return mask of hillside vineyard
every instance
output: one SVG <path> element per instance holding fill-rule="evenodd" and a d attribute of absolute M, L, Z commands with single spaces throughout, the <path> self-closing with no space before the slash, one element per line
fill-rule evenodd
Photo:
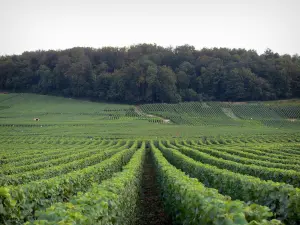
<path fill-rule="evenodd" d="M 216 225 L 298 225 L 300 220 L 300 113 L 299 100 L 256 102 L 190 102 L 174 104 L 148 104 L 134 105 L 102 103 L 33 94 L 3 93 L 0 97 L 0 224 L 52 225 L 57 224 L 141 225 L 148 224 L 163 225 L 172 224 L 197 225 L 201 224 Z"/>

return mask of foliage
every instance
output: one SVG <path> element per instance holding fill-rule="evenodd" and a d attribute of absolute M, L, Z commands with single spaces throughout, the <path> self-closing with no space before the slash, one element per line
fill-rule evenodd
<path fill-rule="evenodd" d="M 188 147 L 192 148 L 192 149 L 201 151 L 209 154 L 216 157 L 236 162 L 239 162 L 244 164 L 248 164 L 257 165 L 269 168 L 279 168 L 283 169 L 290 170 L 300 171 L 300 167 L 299 163 L 293 164 L 291 164 L 291 160 L 297 162 L 297 155 L 292 156 L 281 162 L 279 158 L 277 162 L 271 162 L 273 158 L 267 157 L 259 159 L 260 157 L 257 155 L 253 154 L 253 155 L 245 153 L 243 150 L 238 150 L 226 147 L 227 146 L 215 147 L 209 147 L 201 146 L 201 147 L 196 144 L 191 145 L 185 141 L 183 141 L 183 144 Z M 247 155 L 247 157 L 242 157 L 238 155 Z M 190 142 L 194 143 L 196 142 L 192 141 Z M 175 146 L 178 146 L 177 142 Z M 278 157 L 280 157 L 280 154 L 278 154 Z M 276 158 L 276 155 L 272 156 Z M 230 154 L 230 153 L 234 153 L 235 154 Z M 228 150 L 228 152 L 225 151 Z M 296 161 L 295 159 L 296 156 Z M 260 160 L 263 159 L 265 160 Z"/>
<path fill-rule="evenodd" d="M 268 49 L 261 55 L 252 50 L 239 49 L 217 48 L 196 50 L 193 46 L 186 45 L 173 48 L 167 48 L 150 44 L 138 44 L 127 48 L 105 47 L 98 49 L 78 47 L 59 51 L 45 51 L 25 52 L 21 55 L 1 56 L 0 61 L 0 89 L 16 91 L 31 92 L 45 94 L 52 94 L 75 97 L 84 97 L 100 100 L 124 102 L 170 102 L 209 100 L 267 100 L 300 97 L 300 60 L 299 56 L 279 55 Z"/>
<path fill-rule="evenodd" d="M 0 197 L 1 207 L 0 216 L 1 222 L 12 223 L 19 223 L 30 219 L 35 218 L 35 213 L 38 209 L 42 209 L 50 205 L 55 202 L 67 200 L 79 191 L 86 191 L 91 187 L 92 183 L 99 182 L 112 176 L 114 172 L 119 171 L 129 160 L 138 147 L 139 143 L 140 142 L 136 141 L 129 149 L 125 148 L 114 155 L 108 159 L 101 162 L 93 166 L 87 167 L 81 170 L 76 170 L 64 175 L 38 181 L 31 182 L 17 186 L 7 186 L 4 193 Z"/>
<path fill-rule="evenodd" d="M 77 160 L 69 162 L 69 158 L 67 156 L 61 164 L 56 166 L 52 166 L 50 170 L 46 167 L 36 170 L 24 172 L 19 174 L 7 175 L 2 175 L 0 179 L 0 186 L 13 185 L 18 185 L 36 180 L 42 179 L 46 179 L 64 174 L 90 166 L 94 165 L 110 157 L 114 154 L 120 150 L 118 149 L 113 149 L 93 154 L 86 158 L 80 158 Z"/>
<path fill-rule="evenodd" d="M 191 148 L 187 146 L 179 145 L 178 151 L 184 154 L 197 161 L 207 164 L 216 166 L 219 168 L 225 169 L 242 174 L 250 175 L 266 180 L 272 180 L 276 182 L 282 182 L 293 185 L 296 187 L 300 187 L 300 173 L 296 171 L 292 170 L 283 169 L 275 168 L 269 168 L 264 166 L 254 165 L 252 164 L 248 165 L 243 163 L 231 161 L 231 160 L 216 157 L 202 151 L 198 151 Z M 169 146 L 172 147 L 172 145 Z"/>
<path fill-rule="evenodd" d="M 228 195 L 234 199 L 238 199 L 247 202 L 251 202 L 267 206 L 273 211 L 277 218 L 284 220 L 288 224 L 296 224 L 299 220 L 300 210 L 299 205 L 300 189 L 299 189 L 287 184 L 261 180 L 255 177 L 232 172 L 228 170 L 218 168 L 218 167 L 196 161 L 184 155 L 177 150 L 165 147 L 163 144 L 159 143 L 159 148 L 168 161 L 173 165 L 182 170 L 192 177 L 196 177 L 202 183 L 209 187 L 213 187 L 219 190 L 220 193 Z"/>
<path fill-rule="evenodd" d="M 163 198 L 165 202 L 165 206 L 172 216 L 175 222 L 179 224 L 233 224 L 254 224 L 258 223 L 275 224 L 280 224 L 280 222 L 273 220 L 267 223 L 266 219 L 272 215 L 267 207 L 264 207 L 254 204 L 248 206 L 246 203 L 236 200 L 235 201 L 231 200 L 229 196 L 224 196 L 218 193 L 217 189 L 207 188 L 195 179 L 191 179 L 182 172 L 178 170 L 167 161 L 155 146 L 153 142 L 151 142 L 151 147 L 158 172 L 160 185 L 163 193 Z"/>
<path fill-rule="evenodd" d="M 137 150 L 128 164 L 123 167 L 122 172 L 116 173 L 114 175 L 111 179 L 106 180 L 99 184 L 94 184 L 86 193 L 80 192 L 66 203 L 56 203 L 52 205 L 44 211 L 40 211 L 36 212 L 38 220 L 26 224 L 88 224 L 100 224 L 104 225 L 115 224 L 124 224 L 132 225 L 136 219 L 137 207 L 138 193 L 140 186 L 142 171 L 142 167 L 145 155 L 145 142 L 143 142 L 139 150 Z"/>
<path fill-rule="evenodd" d="M 136 201 L 138 197 L 141 168 L 144 152 L 135 150 L 152 147 L 163 197 L 170 213 L 179 224 L 198 224 L 201 219 L 206 220 L 204 224 L 280 224 L 279 221 L 269 219 L 278 219 L 289 225 L 296 225 L 300 218 L 298 181 L 300 162 L 300 142 L 298 114 L 299 108 L 299 100 L 264 102 L 193 102 L 174 104 L 145 104 L 137 106 L 121 104 L 101 103 L 43 95 L 10 93 L 0 95 L 0 176 L 2 184 L 0 188 L 0 224 L 20 224 L 24 223 L 49 224 L 97 224 L 133 224 L 136 217 Z M 140 80 L 140 85 L 145 85 L 144 79 L 151 83 L 152 87 L 146 89 L 145 96 L 150 99 L 154 96 L 156 85 L 167 90 L 179 89 L 183 97 L 192 101 L 197 97 L 188 85 L 194 85 L 195 67 L 193 62 L 180 63 L 178 70 L 167 67 L 162 68 L 143 58 L 138 64 L 133 60 L 130 71 L 133 80 L 142 71 L 144 75 Z M 127 84 L 118 83 L 114 88 L 125 93 L 128 99 L 139 98 L 145 89 L 136 89 L 133 95 L 125 88 Z M 89 63 L 74 65 L 72 72 L 79 70 L 82 75 L 91 71 Z M 179 52 L 184 52 L 184 60 L 193 59 L 193 48 L 180 48 Z M 82 92 L 79 84 L 83 79 L 71 81 L 76 88 L 69 91 L 77 96 Z M 164 90 L 156 98 L 163 98 L 171 101 L 180 96 L 172 95 Z M 102 63 L 95 69 L 110 74 L 110 65 Z M 51 90 L 57 83 L 53 83 L 43 78 L 42 86 Z M 67 71 L 68 58 L 61 58 L 60 69 Z M 43 67 L 39 73 L 45 76 L 50 72 Z M 243 70 L 244 77 L 252 77 L 249 71 Z M 102 94 L 107 91 L 104 84 L 99 90 Z M 215 65 L 221 67 L 221 60 L 216 60 Z M 233 78 L 237 80 L 236 71 L 232 71 Z M 96 79 L 91 73 L 86 79 Z M 137 65 L 143 67 L 143 71 L 137 70 Z M 160 62 L 159 57 L 154 57 L 155 62 Z M 111 61 L 111 65 L 123 62 Z M 119 71 L 116 71 L 120 76 L 126 76 Z M 41 121 L 33 121 L 37 116 Z M 165 118 L 173 118 L 166 123 Z M 158 74 L 164 79 L 159 81 Z M 180 86 L 175 82 L 180 79 Z M 282 181 L 277 183 L 270 180 Z"/>

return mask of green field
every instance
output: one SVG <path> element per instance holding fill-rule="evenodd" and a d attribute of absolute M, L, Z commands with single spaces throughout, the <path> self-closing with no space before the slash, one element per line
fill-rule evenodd
<path fill-rule="evenodd" d="M 153 214 L 152 217 L 168 217 L 172 224 L 264 224 L 300 224 L 300 100 L 261 102 L 193 102 L 174 104 L 156 104 L 134 105 L 103 103 L 59 97 L 29 94 L 11 93 L 13 94 L 0 94 L 0 224 L 160 224 L 147 220 L 149 211 L 143 202 L 151 204 L 151 197 L 158 197 L 163 206 L 152 206 L 164 211 L 165 216 Z M 145 188 L 145 170 L 149 170 L 158 191 L 150 196 L 142 194 Z"/>
<path fill-rule="evenodd" d="M 138 137 L 144 138 L 169 137 L 198 138 L 204 136 L 211 136 L 272 134 L 293 133 L 300 127 L 299 113 L 300 103 L 296 104 L 292 100 L 290 105 L 286 103 L 283 106 L 279 103 L 268 106 L 264 103 L 248 103 L 242 104 L 211 102 L 200 103 L 196 102 L 175 104 L 149 104 L 137 106 L 132 105 L 100 103 L 57 97 L 29 94 L 0 94 L 0 117 L 1 133 L 8 135 L 18 136 L 35 135 L 58 136 L 91 136 L 115 138 Z M 41 121 L 34 121 L 34 118 L 39 118 Z M 171 120 L 166 123 L 163 119 Z"/>

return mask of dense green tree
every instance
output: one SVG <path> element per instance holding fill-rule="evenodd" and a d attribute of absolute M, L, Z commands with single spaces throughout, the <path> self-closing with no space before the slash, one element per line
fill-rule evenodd
<path fill-rule="evenodd" d="M 178 93 L 176 91 L 176 76 L 172 69 L 169 67 L 165 66 L 161 66 L 159 69 L 158 74 L 158 81 L 157 85 L 158 87 L 156 93 L 156 100 L 159 102 L 178 102 L 180 101 L 180 97 Z"/>
<path fill-rule="evenodd" d="M 25 52 L 20 55 L 0 56 L 0 89 L 4 90 L 30 92 L 78 97 L 88 97 L 98 100 L 138 103 L 139 102 L 170 102 L 208 100 L 223 100 L 230 101 L 282 99 L 296 97 L 300 97 L 300 55 L 279 55 L 268 48 L 261 56 L 254 50 L 218 48 L 196 50 L 194 46 L 186 45 L 166 48 L 153 44 L 139 44 L 123 48 L 111 47 L 104 47 L 99 49 L 78 47 L 59 51 L 50 50 L 46 51 Z"/>
<path fill-rule="evenodd" d="M 50 69 L 50 68 L 45 65 L 41 65 L 38 70 L 37 73 L 37 74 L 40 78 L 38 85 L 38 87 L 37 91 L 43 94 L 46 94 L 51 93 L 51 89 L 52 91 L 55 87 L 55 80 L 53 72 Z"/>
<path fill-rule="evenodd" d="M 226 78 L 224 81 L 224 91 L 225 89 L 224 96 L 224 100 L 240 100 L 244 99 L 245 95 L 245 87 L 243 73 L 245 71 L 243 71 L 236 68 L 234 69 L 233 69 L 227 73 L 226 74 Z"/>

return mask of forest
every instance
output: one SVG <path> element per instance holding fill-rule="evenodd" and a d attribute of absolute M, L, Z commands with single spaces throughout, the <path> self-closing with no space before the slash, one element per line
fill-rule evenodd
<path fill-rule="evenodd" d="M 97 48 L 79 47 L 63 50 L 56 50 L 24 52 L 20 55 L 9 55 L 0 57 L 0 90 L 12 92 L 28 92 L 79 98 L 87 98 L 99 101 L 104 101 L 134 103 L 170 102 L 215 100 L 226 101 L 233 101 L 270 100 L 300 97 L 300 55 L 280 55 L 267 48 L 263 54 L 259 54 L 254 50 L 219 48 L 204 48 L 198 51 L 194 46 L 188 45 L 173 47 L 164 47 L 153 44 L 139 44 L 128 47 L 107 47 Z"/>

